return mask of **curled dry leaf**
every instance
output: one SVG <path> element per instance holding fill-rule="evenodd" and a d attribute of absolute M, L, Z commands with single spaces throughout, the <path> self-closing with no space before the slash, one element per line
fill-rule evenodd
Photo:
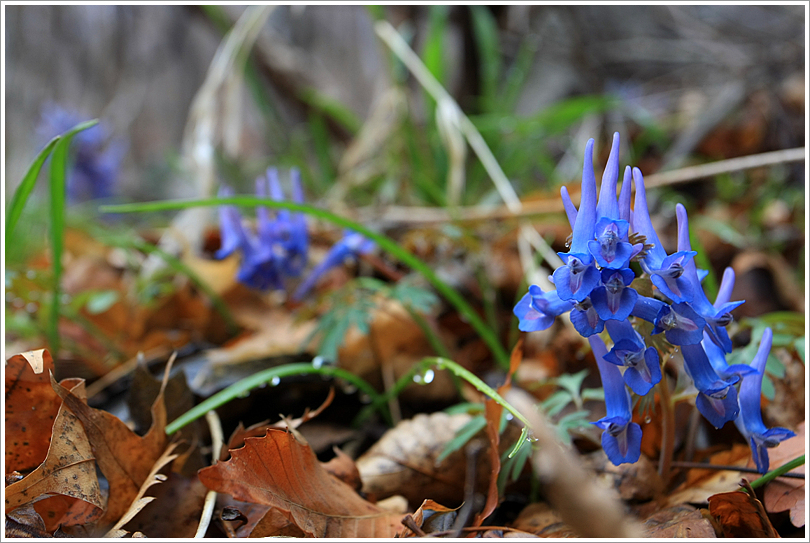
<path fill-rule="evenodd" d="M 686 481 L 677 487 L 670 495 L 667 502 L 670 506 L 685 503 L 706 503 L 709 497 L 718 493 L 732 491 L 738 487 L 740 480 L 747 474 L 737 471 L 693 468 L 688 471 Z M 746 467 L 751 455 L 749 446 L 737 443 L 733 445 L 731 449 L 718 452 L 710 457 L 709 464 Z"/>
<path fill-rule="evenodd" d="M 50 385 L 49 373 L 55 370 L 53 360 L 48 350 L 38 350 L 14 355 L 5 361 L 5 474 L 15 471 L 25 472 L 35 468 L 45 460 L 51 437 L 51 430 L 62 400 L 56 394 Z"/>
<path fill-rule="evenodd" d="M 725 537 L 766 538 L 775 538 L 777 533 L 770 521 L 762 503 L 753 496 L 745 492 L 734 491 L 714 495 L 708 498 L 710 512 L 722 528 Z"/>
<path fill-rule="evenodd" d="M 471 420 L 472 416 L 464 413 L 451 415 L 443 412 L 436 412 L 431 414 L 418 414 L 412 419 L 404 420 L 385 433 L 382 438 L 356 461 L 363 483 L 363 492 L 381 499 L 396 494 L 404 495 L 411 504 L 420 503 L 428 497 L 444 503 L 458 502 L 460 489 L 464 488 L 466 465 L 463 448 L 447 456 L 440 464 L 437 460 L 447 444 L 461 428 Z M 481 456 L 488 462 L 486 455 Z"/>
<path fill-rule="evenodd" d="M 167 438 L 165 433 L 166 415 L 162 389 L 152 407 L 152 417 L 153 423 L 148 433 L 143 438 L 133 432 L 119 419 L 110 413 L 88 407 L 87 402 L 51 379 L 52 385 L 65 404 L 81 421 L 86 431 L 99 467 L 109 482 L 109 494 L 105 513 L 98 522 L 99 529 L 104 529 L 116 522 L 127 511 L 142 485 L 147 479 L 154 464 L 166 448 Z M 168 376 L 171 364 L 165 369 Z"/>
<path fill-rule="evenodd" d="M 644 523 L 645 537 L 652 538 L 716 538 L 717 535 L 710 521 L 703 517 L 701 511 L 688 504 L 679 504 L 659 511 L 649 516 Z"/>
<path fill-rule="evenodd" d="M 231 451 L 231 459 L 200 470 L 199 478 L 209 489 L 228 494 L 239 500 L 270 506 L 309 537 L 393 537 L 399 525 L 400 515 L 384 511 L 359 496 L 353 489 L 324 470 L 309 446 L 296 441 L 291 433 L 274 429 L 267 429 L 265 437 L 247 437 L 244 447 Z"/>
<path fill-rule="evenodd" d="M 53 426 L 52 438 L 44 462 L 24 478 L 6 487 L 5 508 L 7 513 L 17 508 L 36 501 L 35 508 L 45 522 L 46 530 L 53 531 L 61 524 L 67 526 L 93 522 L 102 515 L 104 503 L 95 470 L 95 459 L 86 433 L 78 418 L 63 404 L 60 408 Z M 83 381 L 69 383 L 66 379 L 65 384 L 71 384 L 72 393 L 83 395 Z"/>

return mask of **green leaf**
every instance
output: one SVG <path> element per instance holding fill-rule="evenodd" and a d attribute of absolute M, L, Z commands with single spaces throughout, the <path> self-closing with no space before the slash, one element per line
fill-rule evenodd
<path fill-rule="evenodd" d="M 492 13 L 486 6 L 474 5 L 469 7 L 472 15 L 473 31 L 479 57 L 481 93 L 484 111 L 490 111 L 496 109 L 497 99 L 497 88 L 501 75 L 501 60 L 498 28 Z"/>
<path fill-rule="evenodd" d="M 34 187 L 40 171 L 44 163 L 62 136 L 56 136 L 44 147 L 36 157 L 23 178 L 13 195 L 6 216 L 5 239 L 5 246 L 8 247 L 13 244 L 13 233 L 29 197 Z"/>
<path fill-rule="evenodd" d="M 98 119 L 77 124 L 57 140 L 51 157 L 50 174 L 50 232 L 53 284 L 52 291 L 51 310 L 47 327 L 47 334 L 49 347 L 54 356 L 58 356 L 59 347 L 58 323 L 60 314 L 61 292 L 62 258 L 64 240 L 66 185 L 69 146 L 74 136 L 79 132 L 98 124 Z"/>
<path fill-rule="evenodd" d="M 362 126 L 362 122 L 354 112 L 339 101 L 329 97 L 314 88 L 306 88 L 299 92 L 298 97 L 310 106 L 336 122 L 340 125 L 352 135 L 357 134 Z"/>
<path fill-rule="evenodd" d="M 428 29 L 422 53 L 422 60 L 425 66 L 441 85 L 444 85 L 444 57 L 445 49 L 444 42 L 449 6 L 445 5 L 430 5 L 429 12 Z M 435 104 L 430 95 L 426 93 L 431 102 Z"/>
<path fill-rule="evenodd" d="M 558 390 L 545 399 L 541 404 L 542 407 L 547 416 L 552 417 L 558 413 L 573 400 L 572 394 L 565 390 Z"/>
<path fill-rule="evenodd" d="M 774 385 L 772 380 L 768 374 L 764 374 L 762 380 L 762 384 L 761 389 L 762 393 L 769 401 L 773 401 L 775 397 L 775 390 Z"/>
<path fill-rule="evenodd" d="M 799 355 L 803 364 L 806 364 L 805 358 L 806 338 L 803 337 L 795 339 L 794 346 L 798 355 Z"/>
<path fill-rule="evenodd" d="M 766 364 L 765 369 L 766 372 L 780 379 L 785 378 L 786 371 L 785 367 L 782 363 L 777 357 L 772 354 L 769 354 Z"/>

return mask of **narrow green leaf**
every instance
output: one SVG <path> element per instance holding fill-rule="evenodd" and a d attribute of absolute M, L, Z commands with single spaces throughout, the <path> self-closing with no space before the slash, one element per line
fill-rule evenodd
<path fill-rule="evenodd" d="M 29 168 L 20 184 L 15 191 L 12 197 L 6 217 L 5 240 L 5 245 L 7 249 L 13 242 L 13 232 L 36 182 L 39 173 L 44 163 L 61 137 L 62 136 L 56 136 L 41 150 Z"/>
<path fill-rule="evenodd" d="M 53 282 L 52 293 L 52 302 L 46 334 L 48 338 L 49 347 L 54 356 L 58 356 L 59 346 L 58 324 L 60 313 L 61 293 L 62 257 L 64 240 L 66 185 L 69 147 L 73 137 L 79 132 L 87 129 L 99 123 L 97 119 L 78 124 L 67 132 L 56 142 L 51 159 L 50 172 L 50 211 L 51 229 L 50 233 Z"/>
<path fill-rule="evenodd" d="M 450 455 L 462 447 L 475 435 L 487 425 L 486 418 L 482 415 L 477 415 L 456 432 L 455 436 L 447 443 L 437 459 L 435 463 L 440 463 Z"/>
<path fill-rule="evenodd" d="M 499 40 L 497 25 L 490 11 L 486 6 L 475 5 L 470 7 L 472 16 L 473 30 L 479 56 L 479 66 L 480 72 L 481 94 L 483 105 L 483 110 L 488 111 L 496 109 L 497 97 L 497 87 L 500 79 L 501 63 Z"/>

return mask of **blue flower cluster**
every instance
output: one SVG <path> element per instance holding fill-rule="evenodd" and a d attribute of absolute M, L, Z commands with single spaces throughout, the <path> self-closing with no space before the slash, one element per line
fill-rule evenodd
<path fill-rule="evenodd" d="M 75 203 L 97 199 L 108 198 L 115 194 L 119 168 L 126 146 L 119 140 L 109 141 L 102 124 L 98 124 L 76 134 L 72 140 L 70 152 L 70 168 L 67 174 L 66 191 L 68 202 Z M 66 132 L 81 122 L 89 119 L 81 117 L 76 113 L 54 104 L 47 104 L 42 110 L 40 123 L 37 128 L 38 139 L 43 144 L 55 137 Z"/>
<path fill-rule="evenodd" d="M 640 457 L 641 427 L 632 421 L 632 403 L 628 389 L 640 397 L 646 395 L 662 378 L 658 349 L 649 346 L 633 324 L 638 318 L 653 324 L 652 334 L 663 333 L 667 341 L 682 350 L 686 370 L 697 390 L 696 408 L 716 429 L 733 420 L 750 444 L 759 472 L 768 471 L 768 448 L 795 434 L 784 428 L 766 429 L 760 414 L 761 381 L 771 342 L 770 329 L 764 336 L 752 365 L 727 365 L 726 356 L 733 348 L 725 327 L 733 321 L 730 312 L 744 301 L 729 301 L 735 278 L 732 268 L 726 268 L 715 303 L 711 303 L 704 292 L 690 243 L 687 212 L 680 203 L 675 207 L 678 225 L 677 251 L 668 256 L 651 224 L 642 174 L 638 168 L 626 167 L 619 192 L 619 133 L 615 133 L 598 196 L 592 161 L 594 140 L 589 140 L 586 148 L 579 210 L 574 206 L 565 186 L 560 193 L 573 233 L 568 252 L 558 253 L 564 263 L 549 277 L 557 289 L 546 293 L 534 284 L 514 308 L 520 330 L 528 332 L 547 329 L 559 315 L 570 311 L 570 320 L 577 331 L 590 342 L 603 381 L 607 415 L 593 424 L 603 429 L 602 446 L 613 464 L 634 463 Z M 631 286 L 636 274 L 629 266 L 635 260 L 662 296 L 646 298 Z M 599 333 L 606 331 L 613 345 L 609 351 Z M 631 177 L 636 197 L 631 210 Z"/>
<path fill-rule="evenodd" d="M 300 277 L 307 265 L 309 244 L 308 230 L 304 214 L 283 209 L 277 211 L 275 218 L 271 218 L 267 207 L 258 207 L 256 213 L 256 228 L 255 232 L 245 224 L 236 206 L 224 205 L 219 208 L 221 236 L 221 248 L 214 254 L 218 258 L 224 258 L 238 250 L 242 253 L 241 264 L 236 278 L 247 286 L 261 290 L 284 290 L 286 277 Z M 363 236 L 348 230 L 342 239 L 331 248 L 322 262 L 312 270 L 295 291 L 293 299 L 300 300 L 316 285 L 319 278 L 329 269 L 343 264 L 344 260 L 371 251 L 375 244 Z M 277 168 L 268 168 L 265 175 L 256 179 L 256 194 L 260 197 L 269 197 L 277 201 L 285 200 Z M 290 172 L 292 199 L 294 203 L 304 203 L 304 197 L 299 171 L 293 167 Z M 233 196 L 233 190 L 223 185 L 219 190 L 219 197 Z"/>

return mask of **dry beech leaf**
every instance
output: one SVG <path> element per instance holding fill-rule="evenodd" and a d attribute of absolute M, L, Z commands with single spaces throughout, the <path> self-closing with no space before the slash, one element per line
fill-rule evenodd
<path fill-rule="evenodd" d="M 131 531 L 138 531 L 162 538 L 193 538 L 198 526 L 206 494 L 208 490 L 198 479 L 195 471 L 194 477 L 186 477 L 173 470 L 163 483 L 154 487 L 150 492 L 155 499 L 144 507 L 142 511 L 131 521 L 125 527 Z"/>
<path fill-rule="evenodd" d="M 335 446 L 333 450 L 336 456 L 327 462 L 322 464 L 323 468 L 332 475 L 345 483 L 356 491 L 360 491 L 362 487 L 362 482 L 359 471 L 354 461 L 351 457 Z"/>
<path fill-rule="evenodd" d="M 107 479 L 110 487 L 106 510 L 98 525 L 102 530 L 116 522 L 127 511 L 142 485 L 147 479 L 154 464 L 166 448 L 167 438 L 165 433 L 166 417 L 162 388 L 152 407 L 152 426 L 147 434 L 141 437 L 134 433 L 119 419 L 110 413 L 89 407 L 85 401 L 55 382 L 52 377 L 52 386 L 68 408 L 81 420 L 87 434 L 99 467 Z M 166 369 L 166 376 L 168 376 L 171 365 L 171 360 Z"/>
<path fill-rule="evenodd" d="M 538 535 L 549 529 L 557 532 L 563 526 L 567 527 L 564 523 L 560 514 L 556 511 L 548 504 L 544 502 L 536 502 L 528 505 L 523 509 L 515 520 L 511 523 L 511 527 L 520 531 Z"/>
<path fill-rule="evenodd" d="M 245 447 L 231 451 L 231 459 L 200 470 L 199 478 L 209 489 L 228 494 L 239 500 L 268 505 L 279 511 L 309 537 L 393 537 L 398 527 L 401 516 L 384 511 L 360 497 L 356 492 L 323 469 L 309 446 L 296 441 L 292 434 L 281 430 L 267 429 L 265 437 L 245 439 Z"/>
<path fill-rule="evenodd" d="M 761 502 L 746 492 L 735 491 L 713 495 L 708 498 L 709 510 L 723 530 L 725 537 L 766 538 L 776 537 L 776 533 Z"/>
<path fill-rule="evenodd" d="M 460 507 L 452 509 L 444 506 L 430 499 L 426 499 L 412 516 L 416 525 L 427 535 L 439 532 L 445 532 L 452 529 L 458 515 Z M 402 526 L 397 537 L 401 538 L 406 537 L 413 537 L 417 535 L 408 526 Z"/>
<path fill-rule="evenodd" d="M 60 523 L 67 526 L 93 522 L 101 516 L 104 503 L 96 475 L 95 460 L 87 435 L 80 421 L 64 404 L 59 410 L 54 423 L 52 438 L 44 462 L 24 478 L 5 488 L 5 509 L 7 513 L 19 507 L 40 500 L 34 505 L 49 531 L 55 530 Z M 83 380 L 65 380 L 75 394 L 83 394 Z M 52 507 L 42 507 L 48 502 Z M 51 518 L 46 512 L 55 513 Z"/>
<path fill-rule="evenodd" d="M 61 401 L 50 385 L 49 373 L 54 370 L 53 360 L 47 349 L 13 355 L 5 363 L 5 474 L 15 471 L 27 472 L 35 468 L 45 460 L 51 437 L 51 430 L 59 408 Z"/>
<path fill-rule="evenodd" d="M 442 411 L 429 414 L 418 414 L 414 418 L 402 421 L 383 435 L 381 439 L 356 461 L 363 483 L 363 492 L 381 499 L 396 494 L 404 495 L 411 504 L 421 503 L 428 496 L 438 501 L 447 503 L 459 501 L 459 490 L 464 488 L 466 462 L 463 448 L 452 453 L 439 464 L 435 462 L 447 444 L 461 428 L 471 420 L 472 416 L 465 413 L 450 415 Z M 487 455 L 481 455 L 482 460 L 489 461 Z"/>

